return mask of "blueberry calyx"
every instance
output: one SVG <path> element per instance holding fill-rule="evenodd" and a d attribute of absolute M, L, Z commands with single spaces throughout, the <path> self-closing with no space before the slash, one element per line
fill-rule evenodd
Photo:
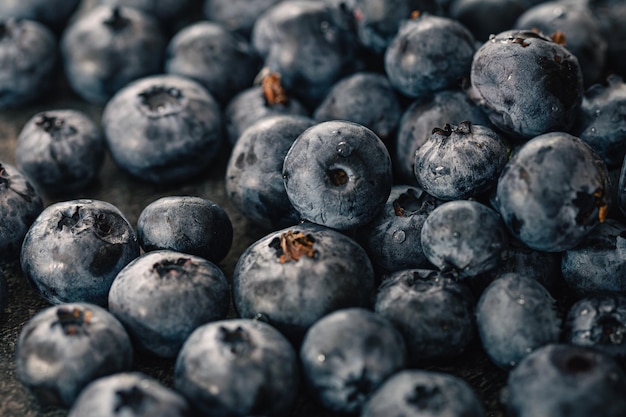
<path fill-rule="evenodd" d="M 113 7 L 110 17 L 106 19 L 103 23 L 110 28 L 113 32 L 119 32 L 129 26 L 130 20 L 122 15 L 120 7 Z"/>
<path fill-rule="evenodd" d="M 11 183 L 10 179 L 10 175 L 2 164 L 0 164 L 0 187 L 6 188 L 10 188 L 10 183 Z"/>
<path fill-rule="evenodd" d="M 306 256 L 313 258 L 317 255 L 317 251 L 313 247 L 315 240 L 311 235 L 306 235 L 299 231 L 290 231 L 280 234 L 280 237 L 275 238 L 270 242 L 269 246 L 276 250 L 276 254 L 281 264 L 292 260 L 297 262 L 302 256 Z"/>
<path fill-rule="evenodd" d="M 397 199 L 393 201 L 392 206 L 393 206 L 394 214 L 399 217 L 410 217 L 411 215 L 418 214 L 423 209 L 423 205 L 419 201 L 419 197 L 414 189 L 410 188 L 407 191 L 399 195 Z"/>
<path fill-rule="evenodd" d="M 27 202 L 29 203 L 33 201 L 33 196 L 35 196 L 35 191 L 30 182 L 26 182 L 26 192 L 23 192 L 18 189 L 13 188 L 12 185 L 11 176 L 4 166 L 0 163 L 0 190 L 5 189 L 10 189 L 21 197 Z"/>
<path fill-rule="evenodd" d="M 437 136 L 441 138 L 449 137 L 452 133 L 452 128 L 450 124 L 446 124 L 443 129 L 441 128 L 436 127 L 431 131 L 432 135 Z"/>
<path fill-rule="evenodd" d="M 436 386 L 416 385 L 411 392 L 406 395 L 405 399 L 406 403 L 415 407 L 419 410 L 429 410 L 436 412 L 442 409 L 445 405 L 445 398 L 443 398 L 440 388 Z"/>
<path fill-rule="evenodd" d="M 59 307 L 56 312 L 57 321 L 53 322 L 51 326 L 60 325 L 67 336 L 87 333 L 85 326 L 89 325 L 93 314 L 90 310 L 84 309 L 77 307 L 72 308 L 66 307 Z"/>
<path fill-rule="evenodd" d="M 64 226 L 71 230 L 77 223 L 80 218 L 79 210 L 80 212 L 80 206 L 77 206 L 74 211 L 72 215 L 69 215 L 65 212 L 61 212 L 61 218 L 57 224 L 57 229 L 62 230 Z"/>
<path fill-rule="evenodd" d="M 182 91 L 178 88 L 161 85 L 156 85 L 139 93 L 138 95 L 142 108 L 149 116 L 156 117 L 177 113 L 181 111 L 184 107 L 183 102 L 184 97 Z"/>
<path fill-rule="evenodd" d="M 185 272 L 185 267 L 191 262 L 191 258 L 185 258 L 181 257 L 174 261 L 167 259 L 158 262 L 153 265 L 153 270 L 156 271 L 160 278 L 166 278 L 175 275 L 181 274 Z"/>
<path fill-rule="evenodd" d="M 373 383 L 370 378 L 367 377 L 367 371 L 364 367 L 359 376 L 353 377 L 346 382 L 346 386 L 350 391 L 347 397 L 349 403 L 362 403 L 364 398 L 368 397 L 374 387 L 373 388 Z"/>
<path fill-rule="evenodd" d="M 346 171 L 340 168 L 329 169 L 328 174 L 332 184 L 335 186 L 342 186 L 348 183 L 349 181 L 349 176 Z"/>
<path fill-rule="evenodd" d="M 134 415 L 140 415 L 146 408 L 147 403 L 154 401 L 154 398 L 137 386 L 129 387 L 131 388 L 119 390 L 115 392 L 116 404 L 113 410 L 117 413 L 120 413 L 122 409 L 130 409 Z"/>
<path fill-rule="evenodd" d="M 251 339 L 249 334 L 242 326 L 237 326 L 233 331 L 223 326 L 219 328 L 219 337 L 221 341 L 229 347 L 230 352 L 238 356 L 240 356 L 252 350 L 255 346 Z"/>
<path fill-rule="evenodd" d="M 626 334 L 626 327 L 618 320 L 612 316 L 602 316 L 598 318 L 599 334 L 593 339 L 598 341 L 599 344 L 605 345 L 609 344 L 616 345 L 620 345 L 624 342 L 624 338 Z"/>
<path fill-rule="evenodd" d="M 556 31 L 556 32 L 551 35 L 550 36 L 551 40 L 556 43 L 560 45 L 565 46 L 566 44 L 566 37 L 564 33 L 559 30 Z"/>
<path fill-rule="evenodd" d="M 594 364 L 591 359 L 583 356 L 574 355 L 566 359 L 564 365 L 564 369 L 568 372 L 574 374 L 583 373 L 587 372 L 592 369 Z"/>
<path fill-rule="evenodd" d="M 72 126 L 66 126 L 63 118 L 53 116 L 49 116 L 44 113 L 37 117 L 35 124 L 45 132 L 50 135 L 51 138 L 56 139 L 62 138 L 64 134 L 76 134 L 76 129 Z"/>
<path fill-rule="evenodd" d="M 578 215 L 576 217 L 576 222 L 579 224 L 587 224 L 591 219 L 592 214 L 597 210 L 598 219 L 602 224 L 606 218 L 608 211 L 608 202 L 604 191 L 602 188 L 598 188 L 591 194 L 582 192 L 578 192 L 576 198 L 573 202 L 579 209 Z"/>
<path fill-rule="evenodd" d="M 288 103 L 288 97 L 285 89 L 281 83 L 281 74 L 274 72 L 270 72 L 263 75 L 261 83 L 262 87 L 264 96 L 266 101 L 269 106 L 273 106 L 277 104 L 284 105 Z"/>

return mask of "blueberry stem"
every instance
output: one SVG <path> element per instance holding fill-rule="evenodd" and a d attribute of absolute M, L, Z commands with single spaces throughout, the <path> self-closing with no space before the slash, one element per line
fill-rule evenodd
<path fill-rule="evenodd" d="M 114 31 L 121 31 L 129 25 L 129 20 L 122 15 L 120 7 L 113 7 L 111 15 L 108 19 L 104 21 L 104 24 Z"/>

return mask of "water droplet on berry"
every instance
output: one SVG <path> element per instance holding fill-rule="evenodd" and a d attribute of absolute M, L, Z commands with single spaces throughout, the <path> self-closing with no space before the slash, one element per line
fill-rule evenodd
<path fill-rule="evenodd" d="M 598 117 L 600 116 L 602 112 L 600 111 L 602 110 L 598 109 L 595 111 L 595 116 Z"/>
<path fill-rule="evenodd" d="M 592 134 L 595 134 L 596 132 L 596 128 L 594 127 L 593 126 L 590 130 Z"/>
<path fill-rule="evenodd" d="M 551 109 L 553 112 L 557 112 L 559 111 L 559 107 L 557 106 L 552 106 Z"/>
<path fill-rule="evenodd" d="M 519 303 L 517 304 L 523 305 L 525 304 L 525 300 L 523 295 L 520 295 L 517 302 Z"/>
<path fill-rule="evenodd" d="M 453 232 L 452 235 L 454 238 L 458 238 L 462 235 L 458 232 Z"/>
<path fill-rule="evenodd" d="M 511 80 L 512 79 L 512 75 L 510 74 L 507 78 L 507 80 Z"/>
<path fill-rule="evenodd" d="M 393 233 L 393 241 L 397 243 L 402 243 L 405 241 L 406 237 L 406 236 L 405 232 L 401 230 L 398 230 Z"/>
<path fill-rule="evenodd" d="M 318 361 L 321 362 L 325 362 L 326 358 L 324 354 L 319 354 L 317 358 Z"/>
<path fill-rule="evenodd" d="M 352 146 L 349 144 L 345 142 L 340 142 L 337 146 L 336 150 L 339 155 L 343 157 L 347 157 L 351 154 L 352 150 Z"/>
<path fill-rule="evenodd" d="M 590 312 L 586 309 L 583 309 L 580 314 L 582 316 L 586 315 Z"/>

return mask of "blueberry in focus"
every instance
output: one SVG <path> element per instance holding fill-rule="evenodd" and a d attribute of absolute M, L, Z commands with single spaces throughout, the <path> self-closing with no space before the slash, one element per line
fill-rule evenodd
<path fill-rule="evenodd" d="M 391 190 L 392 182 L 392 170 L 390 156 L 383 142 L 370 129 L 355 123 L 339 120 L 320 123 L 306 130 L 296 139 L 285 157 L 283 168 L 283 178 L 288 198 L 303 219 L 329 227 L 343 230 L 357 228 L 369 222 L 382 210 Z"/>
<path fill-rule="evenodd" d="M 201 413 L 214 416 L 233 416 L 242 417 L 254 415 L 269 415 L 279 417 L 289 416 L 296 401 L 300 380 L 297 353 L 284 336 L 270 325 L 257 320 L 239 319 L 229 319 L 206 324 L 196 329 L 186 341 L 176 361 L 174 376 L 174 387 Z"/>
<path fill-rule="evenodd" d="M 137 221 L 137 234 L 140 245 L 145 252 L 162 249 L 172 250 L 202 257 L 216 264 L 225 258 L 232 246 L 233 234 L 233 227 L 227 212 L 220 206 L 207 199 L 194 196 L 166 196 L 153 201 L 142 210 Z"/>
<path fill-rule="evenodd" d="M 405 345 L 401 335 L 388 320 L 369 310 L 358 308 L 350 308 L 336 311 L 320 319 L 307 331 L 300 350 L 300 358 L 302 365 L 304 379 L 312 395 L 327 408 L 335 412 L 350 413 L 358 413 L 371 394 L 390 376 L 404 367 L 406 356 Z"/>
<path fill-rule="evenodd" d="M 218 154 L 223 141 L 222 120 L 221 111 L 217 102 L 199 83 L 176 75 L 156 75 L 138 80 L 124 87 L 107 104 L 102 115 L 102 125 L 109 151 L 117 165 L 134 176 L 153 183 L 171 183 L 180 182 L 192 178 L 212 166 Z"/>
<path fill-rule="evenodd" d="M 188 402 L 178 393 L 149 376 L 139 372 L 121 372 L 112 375 L 99 378 L 92 382 L 84 388 L 69 411 L 68 417 L 121 417 L 122 415 L 132 417 L 191 417 L 192 413 Z"/>
<path fill-rule="evenodd" d="M 44 299 L 53 304 L 72 302 L 88 302 L 106 307 L 108 294 L 111 284 L 120 270 L 139 255 L 139 245 L 133 228 L 118 208 L 108 202 L 97 200 L 78 199 L 55 203 L 45 208 L 36 219 L 26 234 L 21 251 L 20 260 L 23 273 L 33 287 Z"/>
<path fill-rule="evenodd" d="M 130 340 L 124 328 L 114 316 L 101 307 L 87 303 L 74 303 L 49 307 L 39 312 L 26 323 L 20 333 L 16 349 L 16 375 L 19 380 L 43 406 L 70 407 L 84 387 L 97 378 L 119 372 L 129 371 L 132 363 L 133 352 Z"/>
<path fill-rule="evenodd" d="M 82 190 L 97 178 L 105 156 L 105 144 L 99 128 L 89 116 L 78 110 L 65 109 L 61 110 L 53 110 L 37 113 L 23 127 L 18 137 L 15 153 L 17 167 L 29 176 L 43 192 L 57 195 L 73 193 Z"/>

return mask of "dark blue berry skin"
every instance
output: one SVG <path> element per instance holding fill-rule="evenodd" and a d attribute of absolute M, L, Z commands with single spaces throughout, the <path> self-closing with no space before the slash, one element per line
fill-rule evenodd
<path fill-rule="evenodd" d="M 323 316 L 341 308 L 370 306 L 374 295 L 374 272 L 365 251 L 352 239 L 332 229 L 309 223 L 304 223 L 268 234 L 247 248 L 240 257 L 235 267 L 232 284 L 234 306 L 241 317 L 246 318 L 262 317 L 296 343 L 300 341 L 307 329 Z"/>
<path fill-rule="evenodd" d="M 616 359 L 623 367 L 626 363 L 626 296 L 617 294 L 607 294 L 586 297 L 577 301 L 569 310 L 564 325 L 564 341 L 571 344 L 598 349 Z"/>
<path fill-rule="evenodd" d="M 20 171 L 12 165 L 0 161 L 0 209 L 2 220 L 0 224 L 0 261 L 7 261 L 18 258 L 23 240 L 29 228 L 43 209 L 43 201 L 38 191 L 32 184 L 31 180 Z"/>
<path fill-rule="evenodd" d="M 283 0 L 257 0 L 253 1 L 245 0 L 204 0 L 204 15 L 207 20 L 216 22 L 222 25 L 228 29 L 239 33 L 248 38 L 249 38 L 256 20 L 262 13 Z"/>
<path fill-rule="evenodd" d="M 54 34 L 43 24 L 30 20 L 18 20 L 10 18 L 5 20 L 0 20 L 0 109 L 22 107 L 41 98 L 51 87 L 57 61 L 58 46 Z"/>
<path fill-rule="evenodd" d="M 165 42 L 158 23 L 153 17 L 133 8 L 119 7 L 99 6 L 80 16 L 69 25 L 64 32 L 60 42 L 66 77 L 72 89 L 82 98 L 91 103 L 104 104 L 117 92 L 129 83 L 137 79 L 161 72 Z"/>
<path fill-rule="evenodd" d="M 422 370 L 403 370 L 390 377 L 372 396 L 362 409 L 361 417 L 441 417 L 445 416 L 456 417 L 481 417 L 485 416 L 480 399 L 465 380 L 451 374 Z"/>
<path fill-rule="evenodd" d="M 251 85 L 261 66 L 261 62 L 255 51 L 246 39 L 215 22 L 203 21 L 184 27 L 169 42 L 165 64 L 165 69 L 167 73 L 188 77 L 200 83 L 220 102 L 225 103 L 238 93 Z"/>
<path fill-rule="evenodd" d="M 444 202 L 433 197 L 418 187 L 403 185 L 394 185 L 385 206 L 376 218 L 369 223 L 357 230 L 357 240 L 367 252 L 376 270 L 383 273 L 389 273 L 412 268 L 426 267 L 430 265 L 423 252 L 421 242 L 421 232 L 423 224 L 428 215 L 439 205 Z"/>
<path fill-rule="evenodd" d="M 182 395 L 167 387 L 158 381 L 140 372 L 123 372 L 99 378 L 88 385 L 84 388 L 69 411 L 68 417 L 189 417 L 193 415 L 189 405 Z"/>
<path fill-rule="evenodd" d="M 144 13 L 152 16 L 159 20 L 163 27 L 170 27 L 178 21 L 182 21 L 194 0 L 99 0 L 96 2 L 113 7 L 118 6 L 132 8 L 136 9 Z"/>
<path fill-rule="evenodd" d="M 4 312 L 8 305 L 8 284 L 4 275 L 1 270 L 0 272 L 0 316 L 2 316 Z"/>
<path fill-rule="evenodd" d="M 477 41 L 484 42 L 488 40 L 489 36 L 509 29 L 513 26 L 520 15 L 524 12 L 527 7 L 527 2 L 524 0 L 453 0 L 450 7 L 449 16 L 461 23 L 469 29 Z"/>
<path fill-rule="evenodd" d="M 496 35 L 483 44 L 474 55 L 471 67 L 471 81 L 475 100 L 485 111 L 494 125 L 506 133 L 519 138 L 528 139 L 551 131 L 568 131 L 572 128 L 581 106 L 583 93 L 583 82 L 581 68 L 575 56 L 564 47 L 554 42 L 545 35 L 528 30 L 509 30 Z"/>
<path fill-rule="evenodd" d="M 392 136 L 395 132 L 402 113 L 401 105 L 394 89 L 384 75 L 370 72 L 357 72 L 338 81 L 331 89 L 328 94 L 316 109 L 313 115 L 314 119 L 319 122 L 334 120 L 348 120 L 365 126 L 373 131 L 386 143 L 390 142 Z"/>
<path fill-rule="evenodd" d="M 331 121 L 320 123 L 306 130 L 296 139 L 285 157 L 283 168 L 283 175 L 285 187 L 289 199 L 302 218 L 325 226 L 342 230 L 358 228 L 369 222 L 382 210 L 390 193 L 392 182 L 392 170 L 390 156 L 383 142 L 370 129 L 355 123 L 344 121 Z"/>
<path fill-rule="evenodd" d="M 399 180 L 407 184 L 416 185 L 416 180 L 414 172 L 415 153 L 430 137 L 434 128 L 444 126 L 448 124 L 457 125 L 464 121 L 469 121 L 474 125 L 491 126 L 486 114 L 461 90 L 445 90 L 436 93 L 431 97 L 418 100 L 412 103 L 404 112 L 399 123 L 395 146 L 393 152 L 395 173 Z"/>
<path fill-rule="evenodd" d="M 608 218 L 606 221 L 598 225 L 575 247 L 564 252 L 562 256 L 561 268 L 563 276 L 569 287 L 579 294 L 587 295 L 597 293 L 615 292 L 626 294 L 626 283 L 624 279 L 626 272 L 626 226 L 620 222 Z"/>
<path fill-rule="evenodd" d="M 409 97 L 419 98 L 429 96 L 438 91 L 451 88 L 460 85 L 460 78 L 469 75 L 475 48 L 473 36 L 463 25 L 451 19 L 427 14 L 422 14 L 416 18 L 404 22 L 396 35 L 385 52 L 384 60 L 386 73 L 392 85 L 403 94 Z"/>
<path fill-rule="evenodd" d="M 106 306 L 109 289 L 117 273 L 132 260 L 139 256 L 139 245 L 133 228 L 121 212 L 113 205 L 105 201 L 80 199 L 61 202 L 50 205 L 43 210 L 29 229 L 22 246 L 20 260 L 24 275 L 39 294 L 50 303 L 85 302 Z"/>
<path fill-rule="evenodd" d="M 456 357 L 464 352 L 476 335 L 474 312 L 475 301 L 469 287 L 438 271 L 423 269 L 408 269 L 389 275 L 378 289 L 375 302 L 375 312 L 388 319 L 400 332 L 406 341 L 408 362 L 413 365 L 430 364 L 434 361 Z"/>
<path fill-rule="evenodd" d="M 273 327 L 261 321 L 244 319 L 230 319 L 207 324 L 196 329 L 186 341 L 176 361 L 174 377 L 174 383 L 176 390 L 185 396 L 198 412 L 217 417 L 243 417 L 251 415 L 267 415 L 282 417 L 289 415 L 297 397 L 300 376 L 298 365 L 297 354 L 287 339 Z"/>
<path fill-rule="evenodd" d="M 487 126 L 475 125 L 468 121 L 464 121 L 457 126 L 445 125 L 443 129 L 435 127 L 429 140 L 419 147 L 415 154 L 414 172 L 418 183 L 425 191 L 437 198 L 444 200 L 466 199 L 477 196 L 495 187 L 500 173 L 508 160 L 508 147 L 500 135 Z"/>
<path fill-rule="evenodd" d="M 97 178 L 105 156 L 105 144 L 99 127 L 91 118 L 81 111 L 68 109 L 53 110 L 37 113 L 23 127 L 18 137 L 15 153 L 17 167 L 31 178 L 44 193 L 59 195 L 74 193 L 84 189 Z"/>
<path fill-rule="evenodd" d="M 287 98 L 286 102 L 271 102 L 264 93 L 263 87 L 259 86 L 254 86 L 244 90 L 231 99 L 224 110 L 224 117 L 229 141 L 232 147 L 234 146 L 245 129 L 251 126 L 261 119 L 268 117 L 282 115 L 291 115 L 308 116 L 310 112 L 297 99 L 291 98 Z"/>
<path fill-rule="evenodd" d="M 168 250 L 160 250 L 147 253 L 131 262 L 118 273 L 111 286 L 108 298 L 109 311 L 117 317 L 127 330 L 138 350 L 146 351 L 160 357 L 175 357 L 186 339 L 196 328 L 208 322 L 226 318 L 230 302 L 230 293 L 225 275 L 216 265 L 200 257 Z"/>
<path fill-rule="evenodd" d="M 232 150 L 226 171 L 225 182 L 227 192 L 230 199 L 243 215 L 264 229 L 277 230 L 296 224 L 300 221 L 300 216 L 288 199 L 282 175 L 284 158 L 296 138 L 315 123 L 307 117 L 301 116 L 282 115 L 264 118 L 245 130 Z"/>
<path fill-rule="evenodd" d="M 310 392 L 323 406 L 335 412 L 348 413 L 358 413 L 371 394 L 390 376 L 405 367 L 406 351 L 402 336 L 387 319 L 369 310 L 358 308 L 350 308 L 336 311 L 320 319 L 307 332 L 300 349 L 300 359 L 303 371 L 303 376 Z"/>
<path fill-rule="evenodd" d="M 589 7 L 580 3 L 557 1 L 547 1 L 527 9 L 509 28 L 513 27 L 519 29 L 536 29 L 549 36 L 559 32 L 565 36 L 565 47 L 577 58 L 581 68 L 584 84 L 588 86 L 599 81 L 604 74 L 607 48 L 607 42 L 601 32 L 601 28 Z"/>
<path fill-rule="evenodd" d="M 128 85 L 118 92 L 106 105 L 102 118 L 102 125 L 109 150 L 117 165 L 140 179 L 155 183 L 177 183 L 191 178 L 211 167 L 219 152 L 223 142 L 222 117 L 218 103 L 200 84 L 192 80 L 173 75 L 157 75 L 138 80 Z"/>
<path fill-rule="evenodd" d="M 497 266 L 501 258 L 501 252 L 506 248 L 508 240 L 505 227 L 497 212 L 485 205 L 475 201 L 465 200 L 454 200 L 440 205 L 431 212 L 424 222 L 421 233 L 421 243 L 424 254 L 429 261 L 441 271 L 454 273 L 461 279 L 472 277 L 489 271 Z"/>
<path fill-rule="evenodd" d="M 56 30 L 62 28 L 78 6 L 81 0 L 29 0 L 25 1 L 19 0 L 6 0 L 0 3 L 0 20 L 11 18 L 34 20 L 40 22 L 48 27 Z"/>
<path fill-rule="evenodd" d="M 70 407 L 84 387 L 92 381 L 100 377 L 130 370 L 133 354 L 131 342 L 124 328 L 114 316 L 101 307 L 86 303 L 75 303 L 49 307 L 39 312 L 26 323 L 20 333 L 16 349 L 16 376 L 43 406 Z"/>
<path fill-rule="evenodd" d="M 592 416 L 615 417 L 624 416 L 626 412 L 626 400 L 623 393 L 626 388 L 626 376 L 612 358 L 594 349 L 564 344 L 552 344 L 536 350 L 529 355 L 515 368 L 509 373 L 503 401 L 510 415 L 521 417 L 546 416 L 557 417 L 583 417 Z"/>
<path fill-rule="evenodd" d="M 137 234 L 139 243 L 144 251 L 163 250 L 172 250 L 202 257 L 212 262 L 217 263 L 224 259 L 231 249 L 233 238 L 233 227 L 229 216 L 221 206 L 207 199 L 194 196 L 168 196 L 157 199 L 144 208 L 140 214 L 137 223 Z"/>
<path fill-rule="evenodd" d="M 555 301 L 547 290 L 537 281 L 517 273 L 505 273 L 495 280 L 484 290 L 476 306 L 476 319 L 478 331 L 483 348 L 493 363 L 504 369 L 510 369 L 514 367 L 526 356 L 534 350 L 544 345 L 557 342 L 560 336 L 561 326 L 561 321 L 556 312 Z"/>
<path fill-rule="evenodd" d="M 516 150 L 502 172 L 498 182 L 496 196 L 498 209 L 511 234 L 533 249 L 552 252 L 559 252 L 573 248 L 597 225 L 603 221 L 610 203 L 609 198 L 610 192 L 607 167 L 597 154 L 585 143 L 576 137 L 562 132 L 555 132 L 539 136 L 527 142 Z"/>
<path fill-rule="evenodd" d="M 576 131 L 579 137 L 593 148 L 605 162 L 609 168 L 621 167 L 626 151 L 626 85 L 621 77 L 613 75 L 608 77 L 606 85 L 597 84 L 589 88 L 585 93 L 582 104 L 580 122 L 580 126 Z"/>

